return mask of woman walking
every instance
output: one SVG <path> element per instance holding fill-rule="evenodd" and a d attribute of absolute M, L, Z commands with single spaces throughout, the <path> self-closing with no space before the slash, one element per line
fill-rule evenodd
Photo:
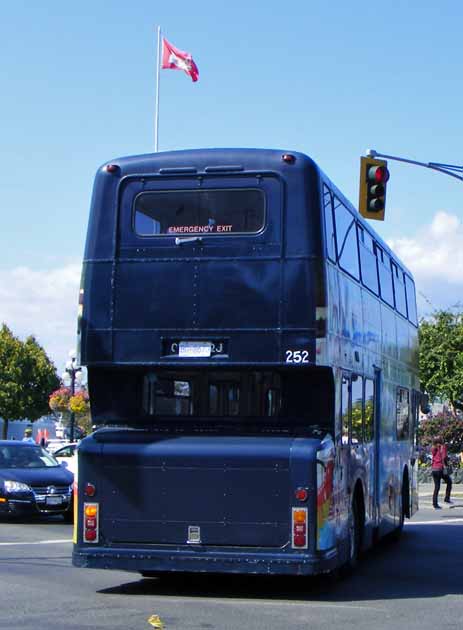
<path fill-rule="evenodd" d="M 440 488 L 441 478 L 446 482 L 446 489 L 444 501 L 446 503 L 452 503 L 450 497 L 452 486 L 452 480 L 446 469 L 447 465 L 447 448 L 443 443 L 440 437 L 436 437 L 433 442 L 433 445 L 431 450 L 432 460 L 432 475 L 434 483 L 433 502 L 434 509 L 441 509 L 438 503 L 438 496 Z"/>

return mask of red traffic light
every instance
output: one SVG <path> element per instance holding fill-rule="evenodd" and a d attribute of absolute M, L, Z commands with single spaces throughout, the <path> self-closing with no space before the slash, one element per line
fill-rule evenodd
<path fill-rule="evenodd" d="M 389 179 L 389 172 L 387 168 L 383 166 L 372 166 L 368 171 L 368 177 L 369 181 L 374 182 L 380 184 L 386 183 Z"/>

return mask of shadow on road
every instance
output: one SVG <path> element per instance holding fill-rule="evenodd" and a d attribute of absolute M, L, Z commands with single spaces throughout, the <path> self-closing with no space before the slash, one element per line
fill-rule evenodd
<path fill-rule="evenodd" d="M 463 595 L 463 527 L 446 524 L 410 523 L 406 528 L 400 543 L 383 542 L 365 555 L 356 572 L 351 576 L 336 582 L 322 576 L 306 578 L 300 577 L 186 574 L 173 574 L 153 579 L 139 579 L 98 591 L 102 594 L 117 594 L 131 596 L 170 596 L 190 598 L 233 598 L 334 602 L 368 601 L 389 599 L 435 597 L 451 594 Z"/>

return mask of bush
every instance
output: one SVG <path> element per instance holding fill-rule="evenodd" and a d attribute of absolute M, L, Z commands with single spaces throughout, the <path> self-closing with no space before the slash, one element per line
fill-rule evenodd
<path fill-rule="evenodd" d="M 463 450 L 463 418 L 450 413 L 442 413 L 426 419 L 420 423 L 418 434 L 419 441 L 422 446 L 429 448 L 431 447 L 434 439 L 439 435 L 447 447 L 449 452 L 458 453 Z"/>

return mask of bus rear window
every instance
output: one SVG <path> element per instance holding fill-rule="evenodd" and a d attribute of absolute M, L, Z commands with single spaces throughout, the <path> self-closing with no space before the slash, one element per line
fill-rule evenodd
<path fill-rule="evenodd" d="M 155 371 L 145 374 L 143 380 L 143 409 L 141 415 L 151 425 L 173 418 L 195 418 L 209 424 L 219 421 L 232 422 L 239 419 L 246 424 L 264 424 L 273 418 L 275 426 L 286 427 L 298 425 L 323 427 L 332 431 L 334 395 L 330 371 L 318 368 L 313 370 L 289 371 L 246 371 L 240 372 L 205 370 L 198 372 L 177 372 Z"/>
<path fill-rule="evenodd" d="M 140 236 L 184 235 L 193 234 L 208 235 L 251 234 L 261 232 L 265 223 L 265 197 L 263 191 L 255 189 L 221 189 L 219 190 L 178 190 L 140 193 L 136 198 L 134 205 L 133 225 L 135 233 Z"/>

